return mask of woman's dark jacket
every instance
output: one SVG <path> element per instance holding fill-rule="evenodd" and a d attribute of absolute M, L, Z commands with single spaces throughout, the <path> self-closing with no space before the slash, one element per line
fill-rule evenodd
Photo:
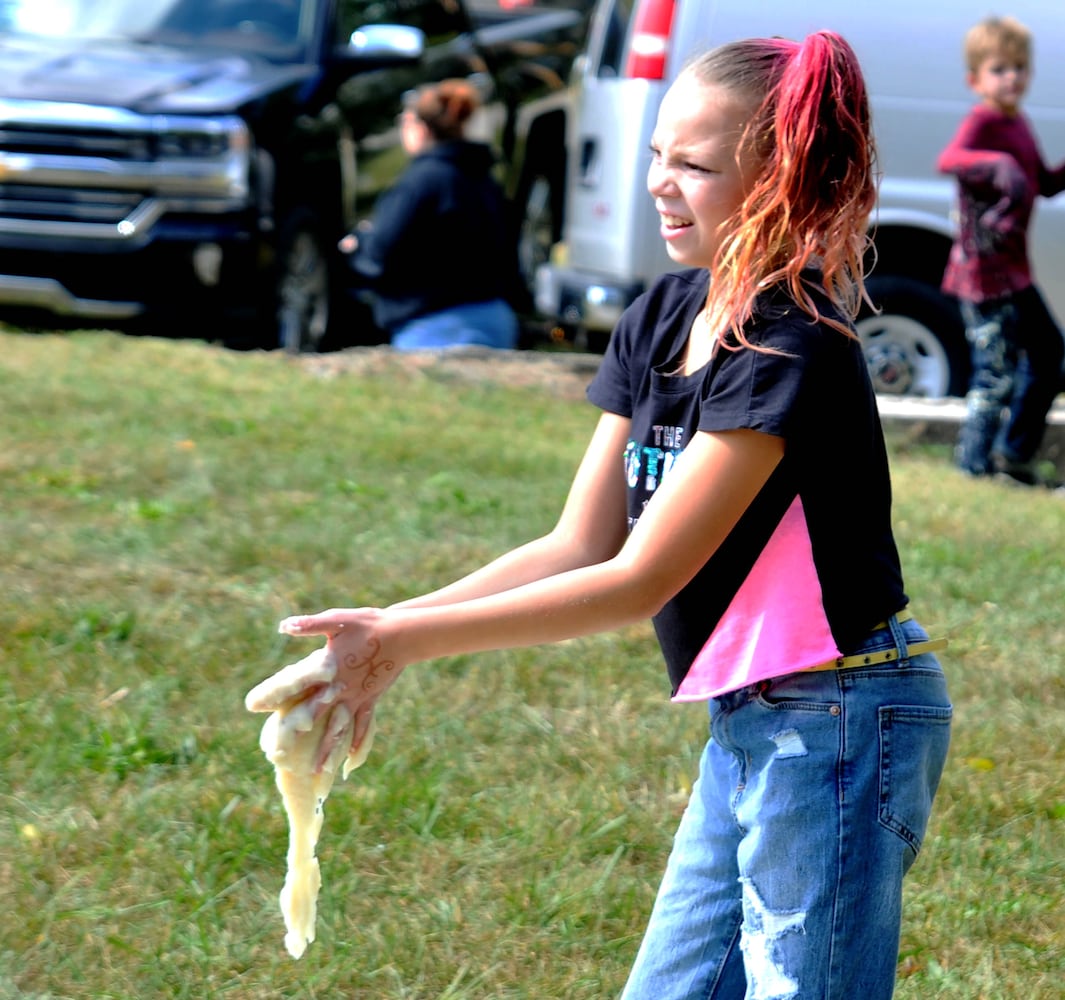
<path fill-rule="evenodd" d="M 508 233 L 502 191 L 490 173 L 494 160 L 488 146 L 462 140 L 442 143 L 415 157 L 392 188 L 377 201 L 371 231 L 360 235 L 360 245 L 350 261 L 361 287 L 373 290 L 375 324 L 389 333 L 416 317 L 458 305 L 509 297 L 515 285 L 515 254 Z"/>

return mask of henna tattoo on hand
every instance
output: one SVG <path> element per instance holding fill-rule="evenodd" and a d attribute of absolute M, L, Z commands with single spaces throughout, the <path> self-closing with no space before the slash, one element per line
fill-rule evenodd
<path fill-rule="evenodd" d="M 364 691 L 371 692 L 381 683 L 380 672 L 387 674 L 395 670 L 396 666 L 394 661 L 388 660 L 374 661 L 380 652 L 381 644 L 377 639 L 369 639 L 370 651 L 362 659 L 356 654 L 349 654 L 344 659 L 344 666 L 346 670 L 353 672 L 360 669 L 366 668 L 366 674 L 362 681 L 361 687 Z"/>

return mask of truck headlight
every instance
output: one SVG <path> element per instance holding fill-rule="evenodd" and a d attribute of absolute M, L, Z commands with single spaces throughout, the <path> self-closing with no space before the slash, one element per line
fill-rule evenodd
<path fill-rule="evenodd" d="M 251 138 L 247 126 L 238 116 L 227 116 L 200 119 L 174 116 L 160 116 L 155 122 L 155 158 L 167 175 L 193 177 L 210 185 L 218 194 L 228 198 L 242 199 L 247 197 L 250 189 Z"/>

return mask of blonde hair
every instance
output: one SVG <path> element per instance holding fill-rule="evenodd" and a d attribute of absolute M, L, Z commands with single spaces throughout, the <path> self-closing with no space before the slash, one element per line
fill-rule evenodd
<path fill-rule="evenodd" d="M 964 55 L 968 71 L 975 74 L 988 58 L 1005 57 L 1027 66 L 1031 63 L 1031 31 L 1014 18 L 992 16 L 981 21 L 968 30 L 964 39 Z"/>
<path fill-rule="evenodd" d="M 685 69 L 704 85 L 720 87 L 753 106 L 736 155 L 759 164 L 757 177 L 737 213 L 711 267 L 711 293 L 707 309 L 714 330 L 730 330 L 739 346 L 752 347 L 742 329 L 754 312 L 757 296 L 779 286 L 816 322 L 822 319 L 802 275 L 807 268 L 819 269 L 824 292 L 842 316 L 854 320 L 865 297 L 863 271 L 865 255 L 870 246 L 868 219 L 876 201 L 875 150 L 866 87 L 853 49 L 833 32 L 816 32 L 800 43 L 778 38 L 752 39 L 726 44 L 705 54 Z M 824 321 L 850 337 L 856 335 L 848 324 L 825 316 Z"/>

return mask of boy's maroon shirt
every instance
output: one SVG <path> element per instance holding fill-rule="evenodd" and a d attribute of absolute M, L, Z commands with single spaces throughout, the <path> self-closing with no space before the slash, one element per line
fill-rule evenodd
<path fill-rule="evenodd" d="M 965 117 L 950 144 L 939 154 L 938 170 L 957 176 L 959 187 L 959 231 L 950 254 L 942 285 L 945 291 L 967 301 L 980 302 L 1005 297 L 1025 289 L 1033 283 L 1027 245 L 1027 233 L 1037 194 L 1048 198 L 1065 188 L 1065 163 L 1053 170 L 1046 167 L 1033 132 L 1023 114 L 1010 115 L 985 105 L 978 105 Z"/>

